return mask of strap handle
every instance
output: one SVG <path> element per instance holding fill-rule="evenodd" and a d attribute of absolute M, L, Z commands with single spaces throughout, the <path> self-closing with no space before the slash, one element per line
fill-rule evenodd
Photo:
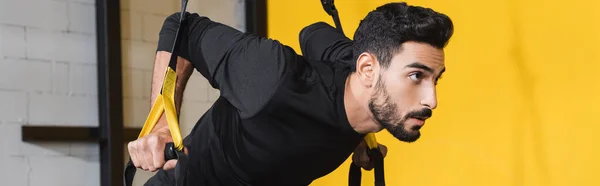
<path fill-rule="evenodd" d="M 176 70 L 178 53 L 181 40 L 180 32 L 185 25 L 186 24 L 182 24 L 185 19 L 186 8 L 188 1 L 186 0 L 182 0 L 179 24 L 171 52 L 171 56 L 169 64 L 165 72 L 165 76 L 161 90 L 154 103 L 139 135 L 138 134 L 138 139 L 150 133 L 155 126 L 160 117 L 164 111 L 167 118 L 167 121 L 173 142 L 165 144 L 164 156 L 166 161 L 174 159 L 179 159 L 178 165 L 176 168 L 176 173 L 184 173 L 185 167 L 186 169 L 187 158 L 183 151 L 183 141 L 179 126 L 178 115 L 176 111 L 175 103 L 174 99 L 177 76 Z M 131 186 L 137 170 L 130 157 L 124 172 L 124 182 L 125 186 Z M 177 179 L 178 184 L 183 184 L 183 175 L 181 179 Z"/>

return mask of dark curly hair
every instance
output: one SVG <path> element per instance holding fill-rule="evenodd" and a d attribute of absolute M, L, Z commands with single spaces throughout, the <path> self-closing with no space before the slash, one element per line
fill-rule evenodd
<path fill-rule="evenodd" d="M 399 52 L 400 47 L 404 42 L 411 41 L 426 43 L 434 47 L 441 49 L 445 47 L 453 33 L 453 24 L 451 20 L 447 15 L 436 12 L 429 8 L 408 5 L 404 2 L 397 2 L 383 5 L 370 12 L 360 23 L 354 35 L 354 44 L 353 48 L 354 60 L 356 61 L 359 55 L 364 52 L 373 53 L 384 68 L 389 67 L 391 59 L 395 53 Z"/>

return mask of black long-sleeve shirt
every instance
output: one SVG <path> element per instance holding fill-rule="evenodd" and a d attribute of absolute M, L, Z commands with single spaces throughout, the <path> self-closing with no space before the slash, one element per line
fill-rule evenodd
<path fill-rule="evenodd" d="M 344 86 L 352 65 L 347 61 L 333 60 L 348 55 L 348 49 L 338 50 L 339 46 L 328 46 L 304 43 L 309 51 L 307 57 L 300 56 L 293 49 L 274 40 L 244 33 L 196 14 L 188 14 L 185 29 L 181 31 L 182 37 L 180 56 L 189 60 L 193 65 L 210 83 L 213 87 L 220 90 L 220 97 L 214 104 L 200 119 L 184 143 L 189 151 L 189 170 L 187 174 L 189 185 L 284 185 L 289 186 L 310 184 L 314 180 L 331 172 L 341 165 L 350 155 L 364 136 L 353 129 L 347 119 L 344 104 Z M 178 15 L 174 14 L 166 19 L 160 34 L 158 51 L 170 51 L 178 25 Z M 310 28 L 301 33 L 301 40 L 313 36 Z M 316 24 L 315 31 L 326 29 L 324 25 Z"/>

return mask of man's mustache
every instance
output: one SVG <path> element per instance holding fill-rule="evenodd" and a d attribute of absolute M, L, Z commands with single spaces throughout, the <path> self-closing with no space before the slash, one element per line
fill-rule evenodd
<path fill-rule="evenodd" d="M 432 115 L 432 110 L 427 108 L 426 108 L 416 111 L 409 112 L 405 117 L 406 118 L 414 118 L 422 120 L 425 120 L 431 117 Z"/>

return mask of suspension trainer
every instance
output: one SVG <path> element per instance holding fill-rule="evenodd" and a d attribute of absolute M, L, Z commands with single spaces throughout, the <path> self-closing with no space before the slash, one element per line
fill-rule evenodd
<path fill-rule="evenodd" d="M 182 0 L 181 5 L 181 10 L 179 22 L 179 27 L 177 30 L 175 40 L 172 47 L 170 61 L 165 73 L 163 84 L 160 92 L 157 96 L 138 138 L 143 137 L 151 132 L 164 111 L 173 142 L 166 144 L 164 153 L 165 161 L 175 159 L 179 159 L 175 169 L 176 181 L 177 185 L 183 185 L 184 183 L 186 169 L 188 161 L 187 155 L 183 153 L 183 141 L 179 126 L 178 115 L 176 110 L 174 98 L 177 79 L 176 66 L 177 68 L 177 59 L 181 38 L 180 31 L 185 28 L 185 24 L 181 24 L 185 21 L 185 15 L 188 0 Z M 124 180 L 125 186 L 131 186 L 136 173 L 136 169 L 130 157 L 125 169 Z"/>
<path fill-rule="evenodd" d="M 385 186 L 384 167 L 384 158 L 379 149 L 375 134 L 370 133 L 365 136 L 365 141 L 369 149 L 368 149 L 367 153 L 370 158 L 375 164 L 375 169 L 374 173 L 375 179 L 375 186 Z M 344 33 L 342 28 L 337 9 L 334 4 L 334 0 L 320 0 L 323 7 L 326 12 L 332 17 L 337 29 L 343 34 Z M 362 176 L 361 167 L 353 163 L 351 163 L 349 172 L 349 176 L 348 180 L 349 186 L 360 186 Z"/>

